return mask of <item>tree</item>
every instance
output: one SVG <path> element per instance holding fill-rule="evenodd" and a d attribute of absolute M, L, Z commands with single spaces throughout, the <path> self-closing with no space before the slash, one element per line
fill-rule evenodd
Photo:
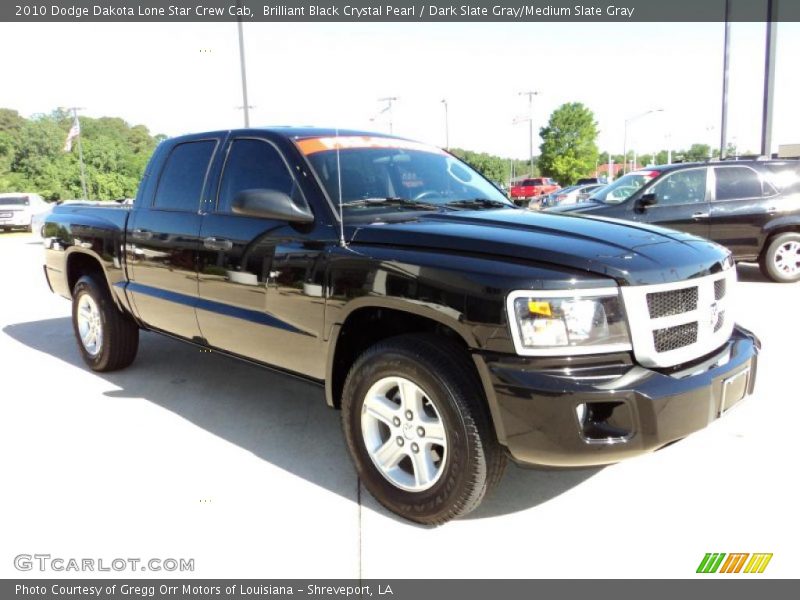
<path fill-rule="evenodd" d="M 562 105 L 552 113 L 547 126 L 539 129 L 543 142 L 540 147 L 541 153 L 538 163 L 539 168 L 544 175 L 554 178 L 562 185 L 571 185 L 581 177 L 588 175 L 594 170 L 598 152 L 596 141 L 598 130 L 592 111 L 581 103 L 568 103 Z"/>
<path fill-rule="evenodd" d="M 73 122 L 72 113 L 59 109 L 47 115 L 41 114 L 25 119 L 13 110 L 0 108 L 0 192 L 35 192 L 48 199 L 55 200 L 81 197 L 80 167 L 76 150 L 64 153 L 63 148 L 67 133 Z M 80 117 L 81 135 L 89 198 L 114 199 L 133 196 L 150 155 L 164 136 L 152 136 L 144 125 L 129 126 L 123 119 L 107 117 L 98 118 Z"/>

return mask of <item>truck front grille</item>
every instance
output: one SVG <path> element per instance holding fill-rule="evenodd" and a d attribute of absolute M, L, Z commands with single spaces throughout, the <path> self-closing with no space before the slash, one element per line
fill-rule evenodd
<path fill-rule="evenodd" d="M 650 318 L 658 318 L 688 312 L 697 308 L 698 294 L 696 286 L 672 291 L 650 293 L 646 295 L 649 314 Z"/>
<path fill-rule="evenodd" d="M 653 331 L 653 340 L 656 351 L 660 353 L 666 352 L 688 346 L 697 342 L 698 332 L 698 322 L 692 322 L 685 324 L 659 329 Z"/>
<path fill-rule="evenodd" d="M 733 320 L 726 310 L 731 288 L 736 279 L 735 269 L 732 265 L 716 274 L 674 283 L 642 286 L 622 286 L 621 291 L 629 323 L 633 350 L 638 362 L 647 367 L 670 367 L 690 361 L 705 355 L 722 346 L 730 337 L 733 327 Z"/>

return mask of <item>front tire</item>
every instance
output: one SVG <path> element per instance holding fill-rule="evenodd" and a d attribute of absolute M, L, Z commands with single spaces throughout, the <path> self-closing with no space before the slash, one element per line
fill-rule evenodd
<path fill-rule="evenodd" d="M 790 283 L 800 280 L 800 233 L 788 232 L 774 237 L 764 251 L 759 262 L 763 274 L 775 282 L 784 283 Z"/>
<path fill-rule="evenodd" d="M 385 340 L 370 348 L 356 360 L 346 379 L 342 400 L 342 421 L 347 444 L 361 481 L 371 494 L 385 507 L 404 518 L 424 524 L 437 525 L 470 512 L 478 506 L 490 488 L 499 481 L 506 464 L 506 456 L 496 439 L 487 411 L 481 385 L 464 349 L 449 340 L 428 335 L 406 335 Z"/>
<path fill-rule="evenodd" d="M 121 369 L 130 365 L 135 358 L 138 350 L 139 328 L 129 316 L 121 312 L 114 303 L 107 288 L 98 284 L 91 276 L 82 276 L 74 286 L 72 316 L 73 328 L 83 360 L 93 371 L 106 372 Z"/>

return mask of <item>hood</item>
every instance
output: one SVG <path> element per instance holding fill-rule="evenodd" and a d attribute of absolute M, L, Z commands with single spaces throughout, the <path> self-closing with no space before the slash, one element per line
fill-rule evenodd
<path fill-rule="evenodd" d="M 350 241 L 354 244 L 389 245 L 442 250 L 498 256 L 567 267 L 613 278 L 623 285 L 641 285 L 679 281 L 719 270 L 727 259 L 729 252 L 715 243 L 687 234 L 659 227 L 609 219 L 532 212 L 524 210 L 503 209 L 499 210 L 445 212 L 416 215 L 408 221 L 367 224 L 351 228 Z"/>
<path fill-rule="evenodd" d="M 577 203 L 562 204 L 546 208 L 545 211 L 555 213 L 591 213 L 596 211 L 599 209 L 607 208 L 609 206 L 602 203 L 589 201 Z"/>

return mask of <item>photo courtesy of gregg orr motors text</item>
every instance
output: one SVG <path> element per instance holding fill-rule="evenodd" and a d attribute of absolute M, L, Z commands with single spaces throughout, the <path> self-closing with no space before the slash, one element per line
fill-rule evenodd
<path fill-rule="evenodd" d="M 20 554 L 14 557 L 14 566 L 16 570 L 24 572 L 130 572 L 193 572 L 195 568 L 195 560 L 183 558 L 141 558 L 131 557 L 121 558 L 55 557 L 49 554 Z"/>

